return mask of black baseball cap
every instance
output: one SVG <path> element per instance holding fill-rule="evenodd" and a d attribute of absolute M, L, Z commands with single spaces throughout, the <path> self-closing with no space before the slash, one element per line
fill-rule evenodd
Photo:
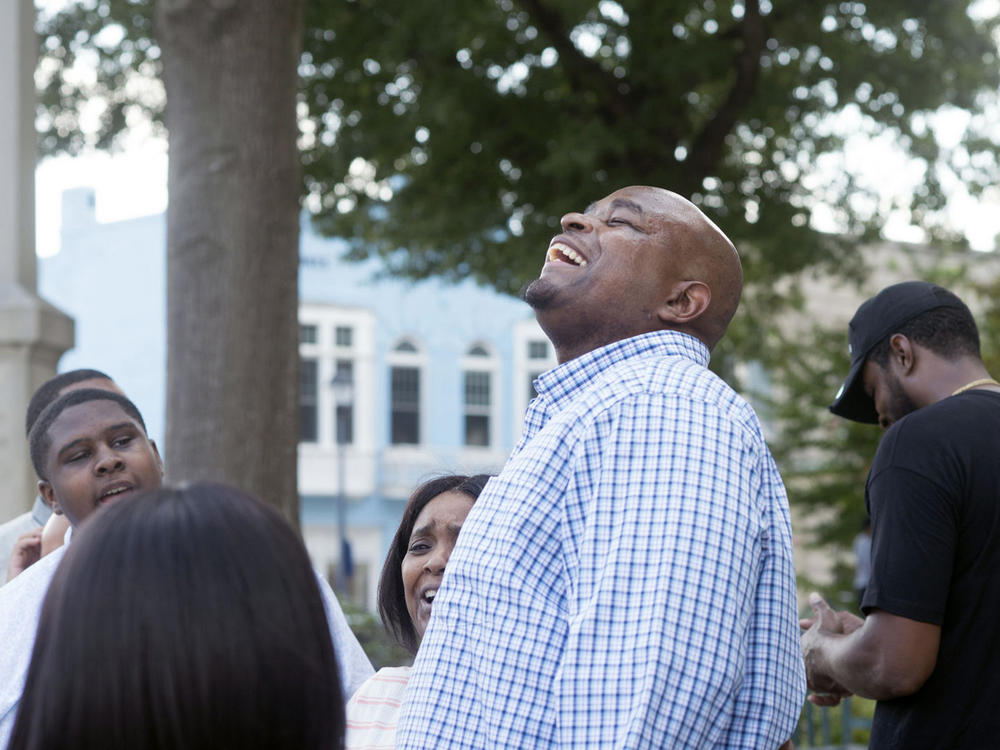
<path fill-rule="evenodd" d="M 849 323 L 848 338 L 851 361 L 849 372 L 829 409 L 834 414 L 857 422 L 878 424 L 878 415 L 873 401 L 864 390 L 861 374 L 867 357 L 876 345 L 912 319 L 925 312 L 939 308 L 956 308 L 968 311 L 967 306 L 953 293 L 936 284 L 920 281 L 908 281 L 889 286 L 862 304 Z"/>

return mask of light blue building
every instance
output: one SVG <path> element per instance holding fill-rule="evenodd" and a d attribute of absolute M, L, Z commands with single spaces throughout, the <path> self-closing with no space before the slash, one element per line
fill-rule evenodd
<path fill-rule="evenodd" d="M 379 570 L 408 493 L 421 480 L 439 472 L 496 472 L 517 440 L 535 376 L 555 364 L 553 350 L 524 303 L 468 282 L 453 286 L 434 280 L 415 282 L 378 278 L 378 263 L 348 264 L 339 260 L 344 243 L 318 237 L 304 223 L 301 244 L 300 284 L 301 426 L 298 467 L 304 537 L 316 564 L 333 578 L 339 559 L 337 497 L 344 490 L 348 533 L 354 565 L 352 594 L 372 608 Z M 144 412 L 152 437 L 162 444 L 165 420 L 165 218 L 162 214 L 109 223 L 95 221 L 93 190 L 76 188 L 64 194 L 60 253 L 39 262 L 39 293 L 75 318 L 78 344 L 61 359 L 60 370 L 94 366 L 111 374 Z M 337 401 L 331 380 L 351 384 Z"/>

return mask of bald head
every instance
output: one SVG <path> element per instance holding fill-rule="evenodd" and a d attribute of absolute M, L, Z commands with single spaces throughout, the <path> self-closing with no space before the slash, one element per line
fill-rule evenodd
<path fill-rule="evenodd" d="M 534 309 L 539 322 L 553 343 L 560 363 L 613 342 L 666 328 L 694 335 L 711 349 L 723 335 L 738 305 L 742 286 L 742 273 L 739 258 L 731 242 L 697 207 L 679 195 L 660 188 L 637 186 L 620 189 L 580 212 L 567 213 L 561 220 L 563 232 L 551 240 L 540 277 L 526 288 L 524 297 Z"/>
<path fill-rule="evenodd" d="M 647 191 L 659 199 L 662 212 L 670 226 L 666 250 L 676 254 L 679 262 L 678 275 L 679 281 L 700 282 L 707 286 L 709 294 L 708 304 L 703 313 L 690 321 L 685 328 L 712 349 L 724 335 L 737 309 L 741 295 L 743 280 L 741 263 L 736 248 L 724 233 L 695 205 L 680 195 L 660 188 L 642 186 L 625 190 Z"/>

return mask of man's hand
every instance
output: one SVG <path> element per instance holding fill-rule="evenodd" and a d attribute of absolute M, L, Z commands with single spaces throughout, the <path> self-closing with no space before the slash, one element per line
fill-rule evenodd
<path fill-rule="evenodd" d="M 41 547 L 42 529 L 38 528 L 24 533 L 19 536 L 14 545 L 8 567 L 6 580 L 10 581 L 30 566 L 38 561 L 41 556 Z"/>
<path fill-rule="evenodd" d="M 810 603 L 813 607 L 814 613 L 817 613 L 817 617 L 807 618 L 801 618 L 799 622 L 802 630 L 809 630 L 817 620 L 818 616 L 817 607 L 821 607 L 826 613 L 832 613 L 839 623 L 839 632 L 845 635 L 852 633 L 863 625 L 865 620 L 851 612 L 845 610 L 837 611 L 833 611 L 817 593 L 810 596 Z M 812 600 L 814 595 L 816 598 L 816 603 Z"/>
<path fill-rule="evenodd" d="M 846 612 L 835 612 L 814 592 L 809 598 L 815 616 L 799 621 L 804 630 L 801 641 L 808 685 L 816 693 L 808 698 L 816 705 L 834 705 L 847 695 L 854 694 L 877 700 L 886 700 L 912 694 L 923 685 L 934 670 L 940 641 L 940 626 L 910 619 L 873 607 L 864 620 Z"/>
<path fill-rule="evenodd" d="M 836 612 L 829 607 L 819 594 L 814 592 L 810 596 L 810 603 L 815 617 L 800 619 L 800 626 L 804 631 L 801 641 L 803 656 L 806 668 L 808 687 L 814 692 L 808 696 L 808 701 L 821 706 L 835 706 L 852 693 L 835 681 L 827 674 L 822 652 L 823 641 L 830 637 L 840 637 L 852 633 L 863 625 L 864 620 L 846 611 Z"/>

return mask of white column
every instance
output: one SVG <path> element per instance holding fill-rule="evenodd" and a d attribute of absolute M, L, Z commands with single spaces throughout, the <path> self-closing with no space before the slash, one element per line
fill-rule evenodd
<path fill-rule="evenodd" d="M 34 173 L 36 156 L 34 67 L 36 59 L 35 12 L 32 0 L 0 0 L 0 100 L 4 105 L 0 110 L 0 476 L 5 477 L 0 495 L 0 522 L 28 509 L 35 495 L 36 478 L 30 467 L 24 433 L 24 415 L 29 398 L 37 386 L 55 374 L 59 356 L 73 345 L 73 320 L 37 296 L 34 224 Z"/>

